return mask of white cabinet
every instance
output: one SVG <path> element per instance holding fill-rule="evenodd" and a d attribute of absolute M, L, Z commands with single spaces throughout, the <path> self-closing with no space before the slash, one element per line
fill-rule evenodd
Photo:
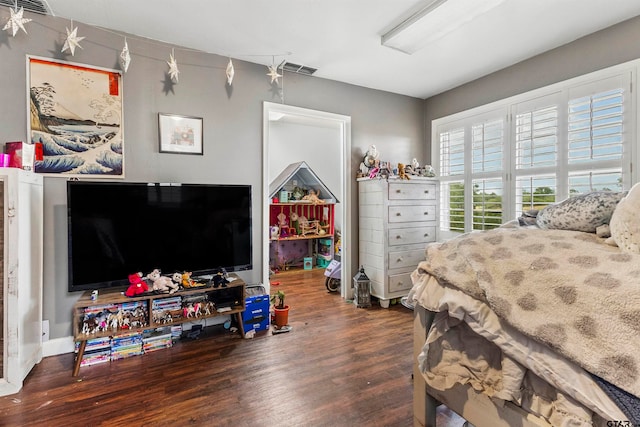
<path fill-rule="evenodd" d="M 43 179 L 41 175 L 14 168 L 0 168 L 0 191 L 2 240 L 0 246 L 2 265 L 1 308 L 2 334 L 0 390 L 0 396 L 16 393 L 21 389 L 24 379 L 36 363 L 42 360 L 42 297 L 43 275 Z"/>
<path fill-rule="evenodd" d="M 371 282 L 371 294 L 379 299 L 381 306 L 388 307 L 390 300 L 405 296 L 412 287 L 410 275 L 420 261 L 424 260 L 426 244 L 436 240 L 438 209 L 438 180 L 429 178 L 411 177 L 410 181 L 392 178 L 386 179 L 359 179 L 359 260 Z"/>

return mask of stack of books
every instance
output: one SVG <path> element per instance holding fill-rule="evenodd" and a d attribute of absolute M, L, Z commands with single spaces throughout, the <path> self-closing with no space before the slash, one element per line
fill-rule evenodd
<path fill-rule="evenodd" d="M 154 322 L 159 323 L 170 323 L 171 319 L 171 315 L 167 313 L 182 309 L 182 300 L 180 296 L 174 296 L 165 298 L 153 300 L 152 306 L 152 310 Z"/>
<path fill-rule="evenodd" d="M 173 310 L 178 309 L 182 307 L 182 300 L 180 296 L 175 296 L 159 299 L 153 299 L 153 310 Z"/>
<path fill-rule="evenodd" d="M 143 354 L 142 339 L 142 334 L 138 332 L 131 332 L 133 333 L 121 334 L 113 337 L 111 341 L 111 359 L 112 361 Z"/>
<path fill-rule="evenodd" d="M 172 347 L 173 342 L 172 339 L 171 327 L 163 327 L 152 330 L 148 330 L 144 332 L 142 340 L 143 340 L 143 349 L 144 353 L 148 353 L 154 351 L 166 348 Z"/>
<path fill-rule="evenodd" d="M 108 362 L 111 360 L 111 337 L 101 337 L 103 338 L 98 338 L 87 340 L 84 354 L 80 363 L 80 366 L 88 366 L 101 363 Z M 75 351 L 77 354 L 79 347 L 79 342 L 76 342 Z"/>
<path fill-rule="evenodd" d="M 178 324 L 176 325 L 172 325 L 171 328 L 171 337 L 173 341 L 177 341 L 181 338 L 183 329 L 182 324 Z"/>

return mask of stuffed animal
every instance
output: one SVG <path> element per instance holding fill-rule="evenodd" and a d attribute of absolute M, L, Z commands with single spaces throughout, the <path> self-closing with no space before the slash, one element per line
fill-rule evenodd
<path fill-rule="evenodd" d="M 370 169 L 376 166 L 376 161 L 378 161 L 379 157 L 379 153 L 375 145 L 371 145 L 365 154 L 363 160 L 364 165 Z"/>
<path fill-rule="evenodd" d="M 212 278 L 213 286 L 215 288 L 217 288 L 221 286 L 223 287 L 227 287 L 227 283 L 230 283 L 227 279 L 227 274 L 226 269 L 222 268 L 217 270 L 214 274 Z"/>
<path fill-rule="evenodd" d="M 617 204 L 609 222 L 611 237 L 607 242 L 616 245 L 624 252 L 631 253 L 640 253 L 640 223 L 638 220 L 638 212 L 640 208 L 640 183 L 636 183 L 622 199 Z"/>
<path fill-rule="evenodd" d="M 178 286 L 178 289 L 182 284 L 182 273 L 176 272 L 171 277 L 173 283 Z"/>
<path fill-rule="evenodd" d="M 192 272 L 183 272 L 182 275 L 182 283 L 181 283 L 183 287 L 188 288 L 194 287 L 194 283 L 193 279 L 191 279 Z"/>
<path fill-rule="evenodd" d="M 155 269 L 146 276 L 152 283 L 152 291 L 158 291 L 162 293 L 167 293 L 171 294 L 175 292 L 179 289 L 179 285 L 175 284 L 171 278 L 161 275 L 161 271 L 159 269 Z"/>
<path fill-rule="evenodd" d="M 182 286 L 185 288 L 193 288 L 205 286 L 206 284 L 193 279 L 191 276 L 192 276 L 192 272 L 185 272 L 183 273 L 182 274 Z"/>
<path fill-rule="evenodd" d="M 149 289 L 146 283 L 142 278 L 142 273 L 138 272 L 139 273 L 130 274 L 128 277 L 130 285 L 129 286 L 125 293 L 126 296 L 131 297 L 142 294 L 148 291 Z"/>
<path fill-rule="evenodd" d="M 405 165 L 401 163 L 398 163 L 398 174 L 400 179 L 403 179 L 410 180 L 410 178 L 406 173 L 405 169 Z"/>

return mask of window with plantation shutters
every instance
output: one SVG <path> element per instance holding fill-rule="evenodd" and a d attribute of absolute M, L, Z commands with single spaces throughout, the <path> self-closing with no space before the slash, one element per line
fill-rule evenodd
<path fill-rule="evenodd" d="M 432 150 L 441 181 L 441 239 L 452 237 L 457 233 L 489 229 L 516 218 L 527 211 L 536 210 L 569 197 L 593 191 L 621 191 L 629 188 L 636 179 L 631 167 L 633 153 L 640 154 L 631 144 L 635 139 L 635 105 L 640 105 L 631 89 L 640 61 L 634 61 L 633 65 L 619 66 L 570 80 L 434 121 L 432 128 L 434 132 Z"/>

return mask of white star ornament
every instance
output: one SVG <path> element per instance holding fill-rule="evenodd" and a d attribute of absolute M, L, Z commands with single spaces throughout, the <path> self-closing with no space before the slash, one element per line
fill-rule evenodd
<path fill-rule="evenodd" d="M 274 82 L 278 83 L 278 78 L 282 77 L 282 75 L 278 74 L 277 69 L 278 68 L 273 65 L 269 65 L 268 68 L 269 72 L 266 74 L 271 77 L 271 84 L 275 83 Z"/>
<path fill-rule="evenodd" d="M 178 83 L 178 76 L 179 72 L 177 63 L 174 57 L 172 52 L 170 55 L 170 61 L 166 62 L 169 66 L 169 75 L 171 79 L 174 83 Z"/>
<path fill-rule="evenodd" d="M 124 45 L 124 46 L 120 54 L 120 64 L 124 72 L 126 73 L 128 69 L 131 59 L 128 46 L 126 39 Z"/>
<path fill-rule="evenodd" d="M 27 33 L 23 25 L 33 20 L 29 19 L 23 17 L 24 10 L 22 6 L 18 11 L 17 6 L 16 9 L 10 9 L 11 16 L 3 28 L 3 30 L 8 30 L 12 32 L 12 35 L 14 38 L 20 28 L 26 33 Z"/>
<path fill-rule="evenodd" d="M 66 28 L 67 36 L 61 52 L 64 52 L 69 49 L 73 57 L 74 56 L 76 48 L 83 48 L 78 43 L 86 37 L 78 37 L 77 32 L 78 28 L 76 27 L 71 30 L 68 28 Z"/>
<path fill-rule="evenodd" d="M 235 73 L 233 64 L 231 59 L 230 58 L 226 68 L 226 72 L 227 82 L 230 87 L 231 87 L 234 76 Z"/>

